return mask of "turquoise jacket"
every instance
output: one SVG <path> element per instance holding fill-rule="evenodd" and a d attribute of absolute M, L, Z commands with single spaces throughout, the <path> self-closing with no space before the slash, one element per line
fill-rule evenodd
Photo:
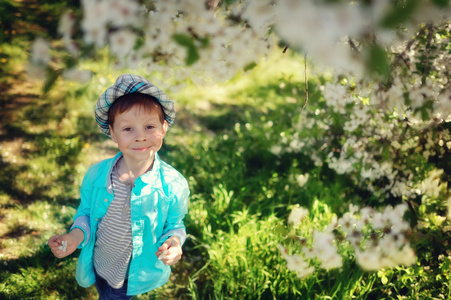
<path fill-rule="evenodd" d="M 185 228 L 183 219 L 188 209 L 189 188 L 186 179 L 176 170 L 168 164 L 160 160 L 157 153 L 152 170 L 137 178 L 131 193 L 131 226 L 133 238 L 133 250 L 129 270 L 127 295 L 134 295 L 142 294 L 165 284 L 170 276 L 170 267 L 162 263 L 155 254 L 166 239 L 172 235 L 178 235 L 183 245 L 186 238 Z M 75 216 L 72 228 L 80 228 L 85 233 L 85 239 L 78 248 L 82 248 L 76 268 L 76 281 L 83 287 L 88 287 L 95 283 L 93 256 L 96 232 L 100 220 L 106 213 L 109 205 L 114 198 L 111 180 L 111 171 L 115 161 L 123 154 L 119 153 L 114 157 L 104 160 L 90 167 L 83 180 L 80 193 L 81 203 Z"/>

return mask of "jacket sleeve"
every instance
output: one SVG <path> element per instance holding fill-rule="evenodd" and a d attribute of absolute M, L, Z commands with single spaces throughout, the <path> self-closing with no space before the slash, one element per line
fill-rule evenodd
<path fill-rule="evenodd" d="M 73 230 L 74 228 L 78 228 L 82 230 L 84 234 L 84 239 L 82 243 L 77 248 L 83 248 L 87 244 L 90 239 L 91 234 L 90 221 L 90 217 L 92 197 L 92 185 L 89 179 L 90 178 L 89 173 L 90 170 L 88 170 L 84 177 L 80 191 L 80 198 L 81 196 L 80 204 L 78 208 L 77 212 L 73 218 L 74 222 L 70 230 Z"/>
<path fill-rule="evenodd" d="M 158 242 L 158 246 L 162 245 L 170 236 L 175 235 L 179 237 L 182 245 L 183 245 L 186 239 L 186 230 L 184 225 L 183 220 L 188 211 L 188 198 L 190 193 L 188 184 L 185 178 L 181 174 L 177 181 L 173 184 L 172 188 L 174 193 L 171 202 L 170 206 L 168 210 L 168 214 L 163 228 L 163 234 Z"/>

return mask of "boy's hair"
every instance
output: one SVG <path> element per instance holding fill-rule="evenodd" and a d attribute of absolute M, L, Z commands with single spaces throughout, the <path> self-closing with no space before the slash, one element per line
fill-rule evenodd
<path fill-rule="evenodd" d="M 174 123 L 175 117 L 174 102 L 161 90 L 151 82 L 142 76 L 125 73 L 119 76 L 113 85 L 108 88 L 101 94 L 96 103 L 94 112 L 96 121 L 98 126 L 102 132 L 111 137 L 109 118 L 109 111 L 112 105 L 122 96 L 134 93 L 139 93 L 151 96 L 157 99 L 163 110 L 164 118 L 168 124 L 168 130 Z M 114 119 L 119 111 L 117 111 L 112 114 Z M 124 109 L 123 112 L 133 106 L 134 104 Z M 148 108 L 147 104 L 143 104 L 144 109 Z"/>
<path fill-rule="evenodd" d="M 159 116 L 160 121 L 163 124 L 165 120 L 165 116 L 164 111 L 161 104 L 155 97 L 148 95 L 140 93 L 131 93 L 120 97 L 114 101 L 109 110 L 108 115 L 108 125 L 113 126 L 116 116 L 129 110 L 133 107 L 136 106 L 149 112 L 156 110 Z"/>

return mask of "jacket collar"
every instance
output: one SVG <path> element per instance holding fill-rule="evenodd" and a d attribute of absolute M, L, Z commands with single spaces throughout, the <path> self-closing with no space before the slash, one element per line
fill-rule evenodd
<path fill-rule="evenodd" d="M 112 194 L 113 187 L 112 185 L 111 174 L 113 167 L 122 156 L 121 151 L 113 157 L 105 161 L 106 164 L 102 175 L 97 177 L 97 179 L 94 184 L 98 186 L 107 188 L 108 193 Z M 160 173 L 161 160 L 160 159 L 158 153 L 156 153 L 153 165 L 151 170 L 145 173 L 138 177 L 135 181 L 136 186 L 137 181 L 141 181 L 145 184 L 155 183 L 157 178 Z"/>

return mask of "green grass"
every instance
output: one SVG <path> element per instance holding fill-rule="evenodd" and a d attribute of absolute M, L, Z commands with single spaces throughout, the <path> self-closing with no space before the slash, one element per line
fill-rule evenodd
<path fill-rule="evenodd" d="M 349 203 L 368 203 L 369 195 L 355 186 L 349 178 L 336 174 L 325 166 L 316 166 L 307 156 L 297 153 L 285 153 L 279 158 L 270 151 L 283 136 L 291 132 L 304 98 L 303 60 L 299 56 L 277 52 L 269 59 L 244 76 L 238 76 L 227 83 L 206 87 L 188 86 L 180 92 L 167 91 L 177 102 L 177 122 L 167 135 L 161 156 L 186 176 L 191 187 L 190 209 L 186 219 L 189 238 L 184 246 L 184 258 L 174 267 L 170 282 L 157 290 L 135 298 L 142 299 L 446 299 L 451 297 L 449 286 L 450 275 L 449 244 L 443 244 L 449 235 L 440 230 L 440 222 L 431 217 L 428 227 L 421 231 L 425 238 L 413 240 L 419 257 L 417 265 L 365 273 L 358 268 L 352 255 L 346 247 L 339 249 L 348 258 L 340 270 L 318 271 L 308 278 L 300 279 L 286 268 L 286 264 L 276 247 L 281 242 L 294 252 L 300 249 L 296 241 L 285 239 L 286 219 L 293 205 L 299 204 L 310 208 L 309 220 L 298 229 L 303 236 L 311 234 L 313 228 L 324 228 L 334 214 L 340 215 L 345 212 Z M 59 79 L 47 95 L 42 95 L 42 81 L 28 81 L 23 71 L 28 40 L 16 38 L 3 46 L 0 54 L 7 59 L 2 68 L 7 71 L 0 79 L 0 84 L 5 87 L 5 95 L 0 101 L 5 113 L 1 114 L 0 177 L 0 299 L 97 299 L 95 288 L 83 289 L 76 284 L 74 276 L 78 253 L 61 260 L 54 258 L 45 243 L 50 236 L 68 230 L 78 204 L 78 189 L 83 175 L 89 165 L 115 153 L 114 144 L 98 132 L 92 110 L 99 94 L 123 71 L 114 70 L 106 52 L 100 52 L 96 61 L 82 61 L 81 65 L 95 74 L 88 84 L 69 83 Z M 314 88 L 323 82 L 326 78 L 310 74 L 309 107 L 314 110 L 322 105 Z M 307 173 L 310 179 L 301 188 L 296 181 L 296 175 Z"/>

